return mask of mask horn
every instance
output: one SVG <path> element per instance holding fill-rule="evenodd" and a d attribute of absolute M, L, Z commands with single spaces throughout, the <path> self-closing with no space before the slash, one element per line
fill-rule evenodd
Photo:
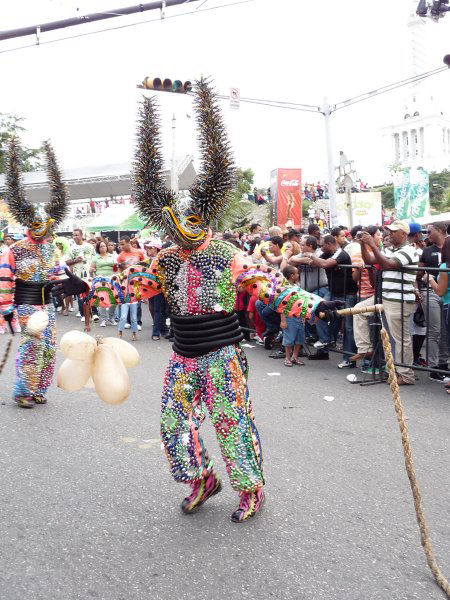
<path fill-rule="evenodd" d="M 144 98 L 140 107 L 138 123 L 137 142 L 134 165 L 134 190 L 136 202 L 142 216 L 159 229 L 163 229 L 164 225 L 162 209 L 166 206 L 171 206 L 174 199 L 174 194 L 166 189 L 163 173 L 163 161 L 161 149 L 160 128 L 160 121 L 155 98 Z"/>
<path fill-rule="evenodd" d="M 62 222 L 67 215 L 69 210 L 68 201 L 68 195 L 66 187 L 63 182 L 61 174 L 54 151 L 49 141 L 45 141 L 43 147 L 46 159 L 47 169 L 51 198 L 45 207 L 45 211 L 49 218 L 54 220 L 55 224 Z"/>
<path fill-rule="evenodd" d="M 202 78 L 195 84 L 195 97 L 194 105 L 197 117 L 199 132 L 198 140 L 202 157 L 202 166 L 199 175 L 191 188 L 190 192 L 196 212 L 202 216 L 205 222 L 209 223 L 220 215 L 228 203 L 230 193 L 235 185 L 235 171 L 233 159 L 222 116 L 216 97 L 207 80 Z"/>
<path fill-rule="evenodd" d="M 29 227 L 36 221 L 37 215 L 34 205 L 29 202 L 26 197 L 21 177 L 22 164 L 21 149 L 18 139 L 13 135 L 10 140 L 7 156 L 6 187 L 6 199 L 10 213 L 20 224 Z"/>

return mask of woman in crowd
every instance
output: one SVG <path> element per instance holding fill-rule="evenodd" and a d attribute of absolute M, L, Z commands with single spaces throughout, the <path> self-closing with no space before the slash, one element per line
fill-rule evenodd
<path fill-rule="evenodd" d="M 116 261 L 113 255 L 108 252 L 108 247 L 106 242 L 102 240 L 96 243 L 96 252 L 90 268 L 90 276 L 111 278 L 113 274 Z M 99 311 L 101 320 L 100 327 L 106 327 L 106 325 L 115 325 L 114 318 L 115 305 L 107 308 L 99 307 Z"/>
<path fill-rule="evenodd" d="M 447 269 L 450 269 L 450 237 L 446 237 L 442 249 L 441 254 L 442 262 L 439 268 L 443 271 L 439 275 L 437 282 L 432 275 L 428 275 L 428 281 L 431 288 L 435 291 L 437 295 L 443 298 L 443 316 L 447 332 L 447 342 L 450 352 L 450 279 Z M 450 394 L 450 382 L 445 384 L 447 393 Z"/>
<path fill-rule="evenodd" d="M 149 310 L 153 320 L 152 337 L 152 341 L 159 341 L 162 336 L 167 336 L 169 332 L 166 324 L 166 320 L 168 316 L 168 304 L 162 293 L 150 298 L 148 302 Z M 161 249 L 161 241 L 155 238 L 144 244 L 145 251 L 150 263 L 158 254 Z"/>
<path fill-rule="evenodd" d="M 64 269 L 67 265 L 65 264 L 69 254 L 70 246 L 69 241 L 65 238 L 61 236 L 55 238 L 53 242 L 56 248 L 56 265 L 59 274 L 64 274 Z M 64 307 L 55 305 L 56 310 L 61 308 L 63 316 L 68 316 L 68 311 L 73 312 L 73 299 L 71 296 L 64 299 Z"/>

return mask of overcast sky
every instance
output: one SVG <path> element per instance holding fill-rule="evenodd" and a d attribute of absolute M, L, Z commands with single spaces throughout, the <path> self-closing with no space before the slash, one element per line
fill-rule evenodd
<path fill-rule="evenodd" d="M 26 144 L 36 145 L 45 138 L 51 138 L 63 168 L 124 162 L 132 159 L 137 103 L 141 93 L 135 87 L 145 76 L 193 79 L 203 74 L 213 78 L 219 92 L 228 94 L 230 86 L 240 88 L 241 96 L 320 104 L 326 94 L 333 103 L 411 75 L 407 21 L 413 0 L 258 0 L 224 8 L 215 7 L 237 0 L 209 0 L 194 14 L 145 23 L 140 25 L 11 52 L 5 50 L 35 42 L 29 37 L 0 42 L 0 63 L 1 83 L 0 112 L 11 112 L 26 118 Z M 253 168 L 257 186 L 268 187 L 271 170 L 278 167 L 302 167 L 305 180 L 314 181 L 326 179 L 326 157 L 322 116 L 245 104 L 233 111 L 226 100 L 222 104 L 238 166 Z M 337 112 L 332 118 L 334 155 L 342 148 L 354 161 L 362 178 L 374 184 L 389 178 L 384 165 L 393 159 L 385 153 L 379 128 L 401 119 L 406 88 Z M 2 0 L 0 4 L 0 28 L 4 30 L 137 3 L 133 0 Z M 194 122 L 185 116 L 191 112 L 191 98 L 159 93 L 158 98 L 162 111 L 166 159 L 171 157 L 171 114 L 177 115 L 177 154 L 196 153 Z M 427 22 L 428 65 L 441 67 L 443 55 L 450 53 L 450 14 L 439 23 Z M 42 34 L 42 41 L 158 18 L 159 12 L 154 11 Z M 429 82 L 437 96 L 449 107 L 450 70 Z M 193 10 L 204 1 L 166 9 L 166 17 Z"/>

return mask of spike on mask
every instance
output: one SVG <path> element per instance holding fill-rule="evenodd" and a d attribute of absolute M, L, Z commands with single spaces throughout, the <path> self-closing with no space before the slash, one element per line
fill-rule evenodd
<path fill-rule="evenodd" d="M 154 98 L 144 98 L 140 111 L 137 137 L 138 141 L 135 160 L 134 185 L 136 202 L 143 217 L 159 229 L 164 230 L 173 242 L 182 247 L 193 250 L 204 242 L 209 230 L 210 223 L 217 219 L 229 201 L 229 196 L 235 182 L 233 159 L 219 107 L 216 98 L 207 81 L 202 79 L 196 82 L 194 106 L 199 128 L 199 144 L 202 156 L 202 167 L 197 178 L 189 192 L 176 194 L 165 187 L 160 135 L 160 122 Z"/>

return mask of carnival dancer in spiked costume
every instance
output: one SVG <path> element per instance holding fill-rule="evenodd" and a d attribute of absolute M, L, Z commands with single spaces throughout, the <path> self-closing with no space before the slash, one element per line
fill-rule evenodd
<path fill-rule="evenodd" d="M 51 197 L 44 210 L 44 214 L 40 214 L 38 207 L 27 200 L 21 181 L 21 152 L 17 139 L 13 138 L 9 146 L 7 170 L 7 188 L 6 199 L 11 213 L 16 220 L 28 229 L 26 237 L 5 250 L 0 259 L 0 312 L 7 321 L 11 320 L 16 309 L 21 329 L 21 340 L 16 360 L 16 380 L 13 392 L 14 399 L 22 408 L 33 408 L 35 404 L 43 404 L 47 401 L 45 395 L 49 386 L 52 382 L 55 358 L 55 313 L 50 298 L 51 280 L 56 259 L 55 248 L 50 237 L 53 226 L 62 221 L 67 211 L 67 195 L 53 150 L 49 143 L 45 142 L 43 147 L 46 159 Z M 44 311 L 48 317 L 48 324 L 39 336 L 33 335 L 28 331 L 27 324 L 30 316 L 38 311 Z"/>
<path fill-rule="evenodd" d="M 322 298 L 283 288 L 283 277 L 269 268 L 254 265 L 232 245 L 212 238 L 210 226 L 226 206 L 235 183 L 233 162 L 220 111 L 209 84 L 203 78 L 195 85 L 195 107 L 198 119 L 200 148 L 202 153 L 202 170 L 188 194 L 175 194 L 165 188 L 158 118 L 155 98 L 145 99 L 141 107 L 135 168 L 135 196 L 141 214 L 159 229 L 167 233 L 175 245 L 161 251 L 149 267 L 134 266 L 129 268 L 120 282 L 119 278 L 94 280 L 88 297 L 93 304 L 106 305 L 110 303 L 131 302 L 163 293 L 170 307 L 175 337 L 173 352 L 165 376 L 162 397 L 161 434 L 172 475 L 176 481 L 190 485 L 191 493 L 182 501 L 182 511 L 191 513 L 221 489 L 221 483 L 200 434 L 200 427 L 208 411 L 212 420 L 232 487 L 240 494 L 240 505 L 231 517 L 234 522 L 242 522 L 256 514 L 264 501 L 263 453 L 247 388 L 247 360 L 239 343 L 243 338 L 234 309 L 237 288 L 245 288 L 281 312 L 311 319 Z M 321 308 L 330 312 L 323 302 Z"/>

